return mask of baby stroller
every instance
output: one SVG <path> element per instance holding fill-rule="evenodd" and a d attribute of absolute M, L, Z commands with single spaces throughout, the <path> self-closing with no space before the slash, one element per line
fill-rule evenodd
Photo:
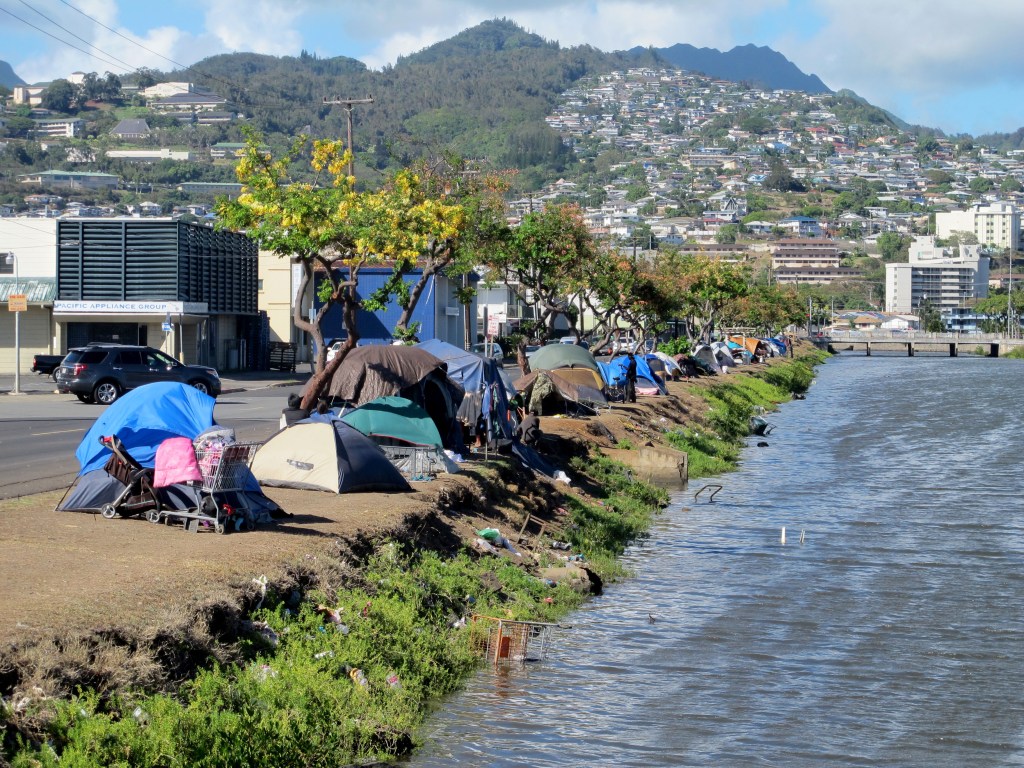
<path fill-rule="evenodd" d="M 159 516 L 160 505 L 153 484 L 153 469 L 142 466 L 130 454 L 116 435 L 99 437 L 100 442 L 111 451 L 111 455 L 104 467 L 105 471 L 125 487 L 112 502 L 104 504 L 100 509 L 102 517 L 110 519 L 116 516 L 127 517 L 145 512 L 148 519 Z"/>

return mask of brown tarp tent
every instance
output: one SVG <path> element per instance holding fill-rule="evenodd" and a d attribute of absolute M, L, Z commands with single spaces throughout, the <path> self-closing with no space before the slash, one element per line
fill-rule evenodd
<path fill-rule="evenodd" d="M 445 363 L 422 349 L 404 345 L 368 345 L 351 350 L 337 369 L 323 394 L 328 399 L 341 400 L 353 406 L 359 406 L 382 397 L 399 396 L 410 400 L 423 408 L 434 422 L 447 447 L 455 447 L 451 437 L 455 416 L 464 396 L 462 388 L 448 377 Z"/>
<path fill-rule="evenodd" d="M 569 403 L 581 405 L 591 411 L 607 406 L 607 399 L 603 392 L 595 387 L 574 381 L 564 375 L 569 369 L 535 371 L 515 381 L 513 385 L 520 394 L 528 412 L 534 410 L 543 415 L 566 411 Z"/>

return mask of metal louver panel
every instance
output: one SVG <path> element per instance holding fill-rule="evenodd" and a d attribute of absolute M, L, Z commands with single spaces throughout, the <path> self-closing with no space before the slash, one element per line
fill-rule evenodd
<path fill-rule="evenodd" d="M 207 304 L 210 314 L 255 314 L 257 310 L 258 248 L 254 242 L 240 233 L 218 231 L 204 226 L 167 220 L 103 219 L 69 219 L 58 223 L 58 258 L 57 295 L 61 300 L 120 301 L 172 300 Z"/>

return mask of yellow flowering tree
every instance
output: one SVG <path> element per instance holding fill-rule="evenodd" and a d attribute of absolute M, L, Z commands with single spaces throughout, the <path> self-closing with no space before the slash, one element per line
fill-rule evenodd
<path fill-rule="evenodd" d="M 360 268 L 370 264 L 413 264 L 436 231 L 445 232 L 438 219 L 447 220 L 417 194 L 417 175 L 402 170 L 378 191 L 356 191 L 354 178 L 345 174 L 350 154 L 340 141 L 322 140 L 312 142 L 301 136 L 283 157 L 276 159 L 262 147 L 261 136 L 250 132 L 235 171 L 244 188 L 236 201 L 221 200 L 217 207 L 223 226 L 246 231 L 262 247 L 301 266 L 302 272 L 294 304 L 293 323 L 313 336 L 318 352 L 311 383 L 306 389 L 302 406 L 311 407 L 329 383 L 330 378 L 359 339 L 356 317 L 361 304 L 357 292 Z M 327 364 L 322 325 L 325 316 L 335 305 L 340 307 L 347 337 L 341 351 Z M 291 179 L 290 168 L 300 162 L 309 162 L 313 172 L 312 182 Z M 321 303 L 315 314 L 307 317 L 306 295 L 311 284 L 315 286 Z"/>
<path fill-rule="evenodd" d="M 419 327 L 412 323 L 413 312 L 432 278 L 442 272 L 451 278 L 467 275 L 474 265 L 483 261 L 486 249 L 503 240 L 508 233 L 503 196 L 510 186 L 507 173 L 483 172 L 469 169 L 465 160 L 453 154 L 444 154 L 439 159 L 417 163 L 416 170 L 397 173 L 391 185 L 397 198 L 395 208 L 404 210 L 406 215 L 403 225 L 410 239 L 409 247 L 420 249 L 417 259 L 397 261 L 388 281 L 365 302 L 367 309 L 381 309 L 393 300 L 403 310 L 394 330 L 396 338 L 412 339 Z M 466 306 L 472 301 L 473 291 L 460 287 L 458 298 Z M 405 279 L 415 266 L 419 271 L 418 277 L 410 285 Z"/>

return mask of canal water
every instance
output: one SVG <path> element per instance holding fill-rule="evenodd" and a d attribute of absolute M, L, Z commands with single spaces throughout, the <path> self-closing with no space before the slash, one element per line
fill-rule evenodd
<path fill-rule="evenodd" d="M 776 425 L 765 448 L 747 447 L 740 470 L 716 479 L 725 487 L 712 504 L 692 496 L 702 481 L 680 494 L 624 559 L 635 576 L 613 585 L 564 622 L 572 627 L 558 630 L 545 661 L 512 671 L 483 670 L 461 693 L 444 701 L 428 725 L 425 746 L 410 763 L 419 766 L 1024 766 L 1024 474 L 1021 469 L 1024 428 L 1024 361 L 960 357 L 840 356 L 823 365 L 806 399 L 785 404 L 769 419 Z"/>

